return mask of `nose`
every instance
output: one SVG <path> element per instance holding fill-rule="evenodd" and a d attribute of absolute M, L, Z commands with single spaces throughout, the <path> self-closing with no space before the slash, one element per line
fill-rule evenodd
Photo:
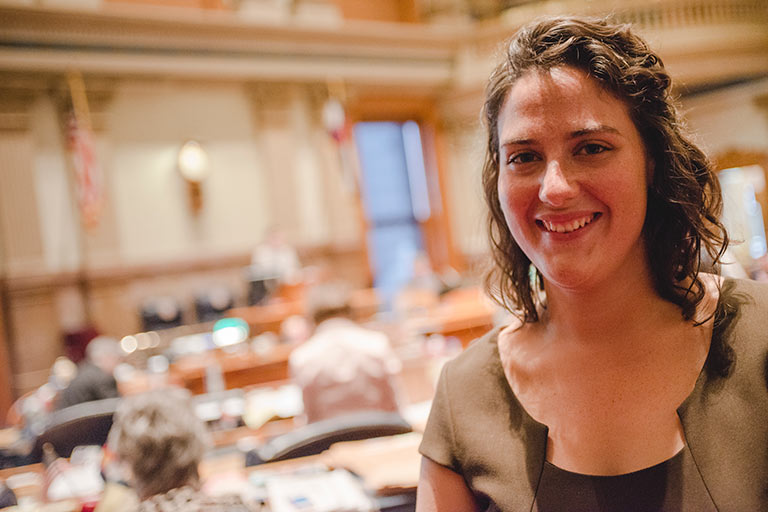
<path fill-rule="evenodd" d="M 578 193 L 578 186 L 575 180 L 567 178 L 560 164 L 556 159 L 548 163 L 541 180 L 539 191 L 539 198 L 542 202 L 555 207 L 559 207 L 564 205 Z"/>

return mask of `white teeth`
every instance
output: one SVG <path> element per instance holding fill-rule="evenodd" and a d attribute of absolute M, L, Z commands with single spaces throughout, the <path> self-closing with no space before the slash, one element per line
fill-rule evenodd
<path fill-rule="evenodd" d="M 581 228 L 588 224 L 594 219 L 594 215 L 590 215 L 572 221 L 567 223 L 558 224 L 545 220 L 541 221 L 548 231 L 553 231 L 559 233 L 568 233 Z"/>

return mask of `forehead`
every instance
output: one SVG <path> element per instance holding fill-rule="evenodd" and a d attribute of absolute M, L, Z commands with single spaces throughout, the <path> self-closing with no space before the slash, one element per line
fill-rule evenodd
<path fill-rule="evenodd" d="M 508 92 L 500 111 L 497 125 L 501 144 L 506 140 L 540 134 L 552 135 L 565 131 L 569 132 L 588 129 L 606 125 L 613 126 L 620 130 L 633 130 L 634 126 L 625 103 L 603 88 L 597 80 L 588 76 L 584 71 L 570 67 L 557 67 L 549 70 L 531 69 L 522 75 Z"/>

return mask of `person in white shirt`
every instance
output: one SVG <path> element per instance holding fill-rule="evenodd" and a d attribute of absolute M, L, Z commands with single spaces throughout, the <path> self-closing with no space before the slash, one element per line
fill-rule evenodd
<path fill-rule="evenodd" d="M 366 410 L 398 412 L 398 401 L 394 378 L 401 370 L 401 362 L 394 353 L 386 334 L 360 326 L 352 320 L 347 290 L 342 286 L 324 285 L 311 289 L 308 294 L 308 308 L 311 312 L 316 325 L 315 333 L 304 343 L 293 351 L 289 360 L 290 373 L 295 383 L 301 388 L 304 401 L 306 420 L 310 423 L 348 413 Z"/>
<path fill-rule="evenodd" d="M 263 242 L 253 250 L 251 262 L 251 272 L 254 277 L 264 279 L 275 279 L 280 283 L 295 283 L 300 281 L 301 265 L 295 248 L 286 242 L 282 233 L 276 226 L 268 229 Z"/>

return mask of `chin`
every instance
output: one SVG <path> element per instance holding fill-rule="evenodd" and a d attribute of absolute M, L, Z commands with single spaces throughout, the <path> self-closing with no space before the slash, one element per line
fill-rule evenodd
<path fill-rule="evenodd" d="M 580 269 L 571 268 L 567 269 L 558 269 L 553 271 L 552 269 L 542 270 L 541 273 L 547 286 L 552 286 L 566 290 L 574 291 L 591 287 L 594 283 L 594 273 Z"/>

